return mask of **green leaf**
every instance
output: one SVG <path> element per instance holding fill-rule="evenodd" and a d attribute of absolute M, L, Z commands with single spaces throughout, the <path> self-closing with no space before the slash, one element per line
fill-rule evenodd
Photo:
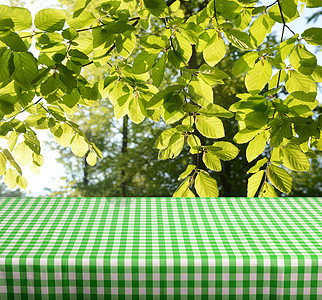
<path fill-rule="evenodd" d="M 20 175 L 22 175 L 22 171 L 19 165 L 17 164 L 15 160 L 11 154 L 7 149 L 3 149 L 3 153 L 6 157 L 9 162 L 16 170 Z"/>
<path fill-rule="evenodd" d="M 24 166 L 28 164 L 32 159 L 32 151 L 27 145 L 24 141 L 16 146 L 13 153 L 15 158 L 18 163 Z"/>
<path fill-rule="evenodd" d="M 220 117 L 229 118 L 233 117 L 233 113 L 220 106 L 216 104 L 214 104 L 210 103 L 212 104 L 208 104 L 206 108 L 200 108 L 198 112 L 203 115 L 208 116 L 206 117 L 215 116 Z M 197 108 L 196 112 L 198 110 Z"/>
<path fill-rule="evenodd" d="M 183 103 L 183 97 L 178 94 L 170 94 L 168 98 L 167 96 L 163 105 L 165 111 L 163 116 L 165 121 L 167 122 L 171 117 L 175 116 L 178 112 L 180 113 Z"/>
<path fill-rule="evenodd" d="M 13 61 L 15 68 L 14 73 L 13 71 L 12 77 L 17 83 L 23 87 L 28 89 L 30 87 L 31 83 L 38 73 L 38 66 L 37 61 L 30 52 L 17 52 L 15 53 L 14 54 Z"/>
<path fill-rule="evenodd" d="M 129 110 L 128 115 L 131 120 L 135 123 L 138 124 L 142 122 L 145 118 L 144 114 L 143 113 L 139 104 L 138 97 L 133 97 L 129 104 Z"/>
<path fill-rule="evenodd" d="M 203 135 L 210 138 L 221 138 L 225 136 L 225 133 L 222 121 L 218 118 L 214 116 L 210 117 L 199 115 L 196 121 L 196 126 L 199 132 Z"/>
<path fill-rule="evenodd" d="M 94 153 L 90 152 L 86 157 L 86 162 L 91 166 L 95 166 L 95 165 L 97 161 L 96 155 Z"/>
<path fill-rule="evenodd" d="M 116 40 L 116 48 L 119 54 L 124 58 L 128 58 L 131 54 L 135 47 L 136 43 L 136 38 L 135 34 L 131 31 L 127 31 L 127 32 L 122 33 L 124 34 L 117 35 Z"/>
<path fill-rule="evenodd" d="M 247 197 L 254 197 L 259 187 L 262 180 L 264 174 L 264 170 L 261 170 L 259 171 L 248 178 L 247 191 Z"/>
<path fill-rule="evenodd" d="M 317 60 L 315 56 L 310 52 L 306 49 L 304 45 L 298 44 L 293 49 L 290 54 L 289 59 L 292 66 L 295 70 L 305 75 L 311 75 L 315 68 L 317 64 Z"/>
<path fill-rule="evenodd" d="M 74 131 L 73 130 L 70 126 L 65 123 L 64 123 L 53 133 L 58 144 L 59 144 L 64 147 L 68 147 L 70 144 L 71 140 L 74 135 Z"/>
<path fill-rule="evenodd" d="M 188 145 L 190 146 L 190 150 L 188 151 L 192 154 L 195 154 L 199 152 L 200 151 L 193 148 L 196 147 L 201 146 L 201 142 L 199 138 L 195 135 L 194 134 L 190 134 L 187 139 Z"/>
<path fill-rule="evenodd" d="M 33 153 L 33 163 L 39 167 L 43 165 L 44 161 L 43 156 L 39 154 L 39 155 L 35 153 Z"/>
<path fill-rule="evenodd" d="M 239 149 L 231 143 L 229 142 L 223 141 L 219 141 L 217 142 L 216 142 L 211 146 L 207 148 L 209 151 L 217 156 L 222 160 L 227 161 L 234 159 L 238 154 L 239 153 Z"/>
<path fill-rule="evenodd" d="M 1 152 L 0 155 L 0 175 L 4 175 L 6 171 L 6 167 L 7 159 Z"/>
<path fill-rule="evenodd" d="M 14 125 L 15 130 L 18 130 L 16 131 L 11 131 L 11 132 L 7 138 L 7 143 L 9 147 L 9 150 L 12 151 L 15 146 L 17 139 L 19 136 L 21 132 L 25 132 L 25 127 L 22 121 L 15 120 L 12 122 L 17 122 L 17 125 Z M 12 127 L 10 126 L 10 130 L 12 130 Z M 8 125 L 10 124 L 7 123 L 3 123 Z"/>
<path fill-rule="evenodd" d="M 195 165 L 188 165 L 186 169 L 183 173 L 181 173 L 178 179 L 178 180 L 183 179 L 189 175 L 196 167 Z"/>
<path fill-rule="evenodd" d="M 80 96 L 79 92 L 75 89 L 69 94 L 65 94 L 62 99 L 63 99 L 62 103 L 71 108 L 75 106 L 78 102 L 80 98 Z"/>
<path fill-rule="evenodd" d="M 181 152 L 184 145 L 184 136 L 179 134 L 180 135 L 173 135 L 170 139 L 169 146 L 165 149 L 160 150 L 158 157 L 158 159 L 167 159 L 171 158 L 172 159 L 178 156 Z"/>
<path fill-rule="evenodd" d="M 104 28 L 108 33 L 113 34 L 117 34 L 124 33 L 127 31 L 134 31 L 135 29 L 136 28 L 132 26 L 123 21 L 118 21 L 114 22 L 108 22 L 104 23 Z"/>
<path fill-rule="evenodd" d="M 10 47 L 12 51 L 21 52 L 27 51 L 27 47 L 26 45 L 18 34 L 14 32 L 10 32 L 2 36 L 0 34 L 0 41 L 1 41 Z"/>
<path fill-rule="evenodd" d="M 178 132 L 176 128 L 170 128 L 162 132 L 156 140 L 154 146 L 155 148 L 160 149 L 164 149 L 168 147 L 171 137 Z"/>
<path fill-rule="evenodd" d="M 234 20 L 237 16 L 237 15 L 241 13 L 242 6 L 234 0 L 216 0 L 216 10 L 226 19 L 230 20 Z M 210 6 L 211 11 L 212 10 L 212 6 Z"/>
<path fill-rule="evenodd" d="M 41 93 L 43 96 L 47 96 L 55 92 L 59 87 L 56 77 L 53 75 L 52 75 L 45 81 L 41 84 L 40 89 Z"/>
<path fill-rule="evenodd" d="M 255 165 L 249 169 L 247 173 L 254 173 L 258 172 L 261 167 L 268 162 L 268 160 L 265 156 L 265 158 L 263 158 L 257 161 Z"/>
<path fill-rule="evenodd" d="M 225 30 L 225 35 L 231 44 L 238 48 L 242 50 L 249 50 L 253 49 L 253 47 L 250 41 L 250 38 L 248 34 L 244 32 L 237 30 L 233 29 L 227 30 L 229 29 Z"/>
<path fill-rule="evenodd" d="M 237 75 L 248 72 L 250 70 L 254 67 L 255 61 L 258 57 L 258 53 L 256 52 L 248 52 L 242 56 L 235 62 L 233 67 L 232 69 L 232 73 L 237 76 Z"/>
<path fill-rule="evenodd" d="M 72 152 L 76 155 L 80 157 L 83 157 L 87 152 L 89 148 L 88 144 L 85 140 L 84 137 L 78 134 L 75 134 L 73 138 L 71 139 L 71 143 L 70 145 Z"/>
<path fill-rule="evenodd" d="M 260 111 L 252 111 L 246 115 L 244 119 L 247 129 L 254 130 L 259 129 L 266 125 L 268 121 L 268 118 L 266 114 Z"/>
<path fill-rule="evenodd" d="M 263 42 L 266 37 L 267 33 L 270 31 L 271 27 L 269 23 L 269 18 L 267 14 L 261 14 L 253 23 L 250 27 L 249 30 L 251 39 L 256 47 L 258 47 Z"/>
<path fill-rule="evenodd" d="M 147 35 L 149 36 L 145 36 L 141 37 L 140 42 L 141 45 L 146 51 L 150 53 L 154 53 L 158 54 L 165 48 L 168 38 L 164 35 L 160 36 L 152 35 Z"/>
<path fill-rule="evenodd" d="M 244 30 L 248 27 L 251 22 L 251 17 L 252 15 L 249 9 L 243 9 L 241 13 L 237 15 L 236 19 L 235 20 L 235 24 L 239 30 L 243 31 Z"/>
<path fill-rule="evenodd" d="M 61 81 L 67 88 L 72 89 L 77 87 L 77 74 L 72 71 L 66 68 L 61 67 L 59 71 L 59 78 Z"/>
<path fill-rule="evenodd" d="M 280 0 L 279 2 L 282 9 L 284 21 L 287 23 L 290 22 L 300 16 L 298 12 L 297 9 L 298 0 Z M 274 20 L 280 23 L 283 23 L 283 19 L 282 19 L 280 11 L 279 6 L 278 4 L 273 5 L 268 11 L 270 17 Z"/>
<path fill-rule="evenodd" d="M 278 48 L 280 49 L 277 51 L 275 59 L 280 62 L 283 62 L 287 57 L 291 51 L 294 47 L 294 45 L 297 40 L 299 35 L 297 34 L 289 38 L 281 43 Z"/>
<path fill-rule="evenodd" d="M 145 6 L 151 13 L 153 15 L 157 17 L 164 17 L 168 15 L 169 13 L 169 11 L 165 1 L 163 0 L 143 0 Z"/>
<path fill-rule="evenodd" d="M 67 28 L 62 31 L 62 37 L 67 40 L 69 41 L 73 41 L 73 40 L 78 38 L 79 34 L 78 34 L 77 30 L 71 27 Z"/>
<path fill-rule="evenodd" d="M 314 45 L 322 45 L 322 28 L 314 27 L 307 29 L 302 33 L 301 37 L 308 43 Z"/>
<path fill-rule="evenodd" d="M 241 130 L 234 136 L 233 140 L 237 143 L 240 144 L 246 143 L 253 139 L 260 131 L 259 129 L 251 129 L 245 128 Z"/>
<path fill-rule="evenodd" d="M 181 91 L 184 87 L 183 85 L 173 85 L 169 86 L 163 90 L 162 90 L 153 96 L 148 103 L 146 107 L 147 108 L 152 109 L 159 108 L 163 103 L 166 96 L 175 92 Z"/>
<path fill-rule="evenodd" d="M 145 51 L 143 51 L 138 54 L 133 63 L 132 69 L 134 74 L 141 74 L 145 73 L 151 69 L 155 63 L 158 57 L 158 54 L 151 54 Z"/>
<path fill-rule="evenodd" d="M 211 152 L 207 152 L 209 153 L 204 152 L 203 157 L 203 161 L 207 168 L 213 170 L 217 172 L 220 172 L 222 169 L 221 163 L 219 158 L 214 154 Z"/>
<path fill-rule="evenodd" d="M 218 83 L 219 81 L 221 84 L 222 80 L 223 79 L 230 78 L 230 76 L 226 73 L 214 67 L 212 67 L 206 64 L 203 64 L 199 69 L 198 77 L 210 85 L 213 85 Z"/>
<path fill-rule="evenodd" d="M 264 150 L 266 146 L 266 140 L 267 140 L 265 132 L 264 131 L 259 134 L 251 141 L 249 143 L 246 150 L 246 157 L 248 162 L 250 162 L 252 161 L 260 155 Z"/>
<path fill-rule="evenodd" d="M 76 3 L 76 4 L 74 8 L 73 18 L 75 18 L 79 16 L 81 14 L 91 1 L 92 0 L 77 0 Z"/>
<path fill-rule="evenodd" d="M 14 23 L 14 27 L 16 31 L 19 31 L 31 28 L 32 24 L 32 16 L 28 9 L 20 7 L 12 7 L 12 19 Z"/>
<path fill-rule="evenodd" d="M 252 69 L 246 74 L 245 83 L 247 90 L 251 92 L 259 92 L 263 89 L 266 84 L 270 79 L 272 74 L 272 69 L 271 65 L 265 60 L 263 58 L 262 60 L 256 63 L 253 69 Z"/>
<path fill-rule="evenodd" d="M 315 82 L 317 82 L 321 83 L 322 81 L 322 67 L 318 65 L 317 65 L 315 69 L 311 75 Z"/>
<path fill-rule="evenodd" d="M 277 189 L 286 194 L 290 194 L 292 187 L 292 178 L 287 171 L 282 168 L 275 166 L 271 163 L 268 167 L 268 172 L 267 170 L 268 177 L 271 182 Z"/>
<path fill-rule="evenodd" d="M 197 44 L 199 40 L 198 35 L 204 31 L 202 27 L 192 22 L 185 22 L 187 23 L 180 24 L 180 30 L 182 34 L 190 43 L 191 44 Z M 180 4 L 178 0 L 177 3 L 179 3 Z"/>
<path fill-rule="evenodd" d="M 18 175 L 16 179 L 17 183 L 19 187 L 25 190 L 27 187 L 27 180 L 25 178 L 20 175 Z"/>
<path fill-rule="evenodd" d="M 152 76 L 153 84 L 157 87 L 159 87 L 163 80 L 165 72 L 166 63 L 167 59 L 167 55 L 165 54 L 164 54 L 153 67 L 152 70 Z"/>
<path fill-rule="evenodd" d="M 309 171 L 310 167 L 310 163 L 308 158 L 307 157 L 300 148 L 299 146 L 292 145 L 288 145 L 282 148 L 283 158 L 283 165 L 289 169 L 296 171 Z"/>
<path fill-rule="evenodd" d="M 6 171 L 6 172 L 4 176 L 4 181 L 7 186 L 11 189 L 13 189 L 17 184 L 17 177 L 18 175 L 16 171 L 10 168 Z"/>
<path fill-rule="evenodd" d="M 11 52 L 9 49 L 1 48 L 0 49 L 0 82 L 7 81 L 10 76 L 10 70 L 9 63 L 11 56 Z"/>
<path fill-rule="evenodd" d="M 222 38 L 221 37 L 221 33 L 218 32 L 214 30 L 214 34 L 213 35 L 210 39 L 206 47 L 203 51 L 203 56 L 208 65 L 213 66 L 220 62 L 224 57 L 226 52 L 226 46 Z"/>
<path fill-rule="evenodd" d="M 65 10 L 47 8 L 49 9 L 45 9 L 41 10 L 36 14 L 34 22 L 36 27 L 37 28 L 44 31 L 48 32 L 52 32 L 62 30 L 63 26 L 64 27 L 66 16 Z"/>
<path fill-rule="evenodd" d="M 271 198 L 274 197 L 278 197 L 278 195 L 277 195 L 275 190 L 273 186 L 272 186 L 267 182 L 265 182 L 262 190 L 259 196 L 260 197 L 267 197 Z"/>
<path fill-rule="evenodd" d="M 72 29 L 83 29 L 88 27 L 92 25 L 96 20 L 95 16 L 90 12 L 86 11 L 84 11 L 76 17 L 68 18 L 67 22 Z M 93 32 L 94 34 L 94 31 Z"/>
<path fill-rule="evenodd" d="M 200 171 L 197 175 L 195 181 L 195 187 L 196 191 L 200 197 L 217 197 L 219 196 L 219 192 L 216 180 L 211 177 L 208 173 L 204 171 Z"/>
<path fill-rule="evenodd" d="M 0 5 L 0 19 L 5 20 L 6 20 L 10 19 L 12 15 L 12 11 L 11 7 L 10 7 L 6 5 Z"/>
<path fill-rule="evenodd" d="M 309 8 L 315 8 L 322 7 L 322 0 L 306 0 L 305 3 L 306 1 L 306 6 Z"/>
<path fill-rule="evenodd" d="M 185 197 L 185 195 L 190 185 L 190 178 L 192 177 L 187 177 L 180 185 L 177 189 L 173 195 L 173 197 Z"/>
<path fill-rule="evenodd" d="M 304 75 L 298 72 L 290 70 L 287 75 L 285 82 L 285 86 L 287 90 L 293 97 L 303 101 L 312 102 L 316 99 L 317 91 L 317 85 L 316 83 L 311 76 Z"/>
<path fill-rule="evenodd" d="M 194 104 L 188 103 L 184 103 L 182 107 L 182 110 L 185 112 L 191 113 L 193 112 L 197 112 L 199 110 L 199 106 Z"/>
<path fill-rule="evenodd" d="M 193 77 L 189 85 L 189 93 L 192 99 L 200 105 L 204 107 L 206 107 L 213 102 L 213 92 L 212 87 L 201 79 L 199 79 L 199 75 L 198 77 Z"/>
<path fill-rule="evenodd" d="M 175 53 L 180 55 L 182 58 L 184 63 L 188 63 L 192 54 L 192 47 L 189 41 L 181 34 L 177 32 L 176 34 L 176 38 L 173 41 L 174 44 L 176 40 L 177 42 L 177 47 Z M 185 64 L 181 65 L 183 66 Z"/>
<path fill-rule="evenodd" d="M 285 80 L 286 76 L 286 71 L 284 70 L 280 70 L 282 71 L 277 72 L 271 79 L 269 82 L 269 87 L 267 88 L 272 89 L 273 89 L 277 87 L 277 83 L 279 83 L 279 85 Z"/>
<path fill-rule="evenodd" d="M 188 188 L 185 193 L 184 193 L 182 197 L 195 198 L 196 197 L 194 193 Z"/>

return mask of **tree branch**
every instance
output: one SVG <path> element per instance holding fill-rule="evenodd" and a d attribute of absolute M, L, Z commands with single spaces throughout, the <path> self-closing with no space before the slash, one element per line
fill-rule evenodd
<path fill-rule="evenodd" d="M 140 19 L 140 17 L 136 17 L 128 20 L 130 21 L 134 21 L 134 20 L 136 21 L 132 24 L 130 25 L 134 27 L 138 24 L 138 23 Z M 105 55 L 109 55 L 115 48 L 116 46 L 115 41 L 113 44 L 106 53 Z M 94 63 L 94 61 L 90 61 L 90 62 L 83 65 L 82 67 L 84 67 L 90 65 Z M 98 27 L 101 27 L 105 25 L 105 24 L 101 26 Z"/>
<path fill-rule="evenodd" d="M 276 1 L 266 6 L 266 10 L 267 9 L 272 6 L 278 3 L 278 0 L 276 0 Z"/>
<path fill-rule="evenodd" d="M 284 17 L 280 3 L 280 2 L 281 1 L 277 0 L 277 2 L 281 16 L 283 24 L 281 36 L 280 43 L 282 43 L 284 37 L 285 27 L 288 25 L 286 25 Z M 276 88 L 280 87 L 279 86 L 281 74 L 281 70 L 280 69 L 278 76 L 277 84 Z M 277 97 L 277 93 L 276 92 L 275 97 Z"/>
<path fill-rule="evenodd" d="M 12 117 L 9 121 L 9 122 L 13 120 L 20 114 L 24 112 L 31 107 L 38 104 L 43 98 L 42 97 L 40 98 L 35 102 L 23 109 Z"/>
<path fill-rule="evenodd" d="M 176 0 L 168 0 L 166 3 L 166 4 L 168 7 L 172 5 Z"/>
<path fill-rule="evenodd" d="M 216 2 L 216 0 L 214 0 L 214 15 L 213 15 L 216 21 L 218 27 L 218 25 L 219 25 L 217 17 Z"/>

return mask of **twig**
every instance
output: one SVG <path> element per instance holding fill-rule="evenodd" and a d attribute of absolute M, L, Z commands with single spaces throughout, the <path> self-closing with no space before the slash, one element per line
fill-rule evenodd
<path fill-rule="evenodd" d="M 172 5 L 176 0 L 168 0 L 166 3 L 166 4 L 168 7 Z"/>
<path fill-rule="evenodd" d="M 290 30 L 293 35 L 297 34 L 289 27 L 289 26 L 285 24 L 285 26 L 288 30 L 289 28 L 289 32 Z"/>
<path fill-rule="evenodd" d="M 261 194 L 265 184 L 267 181 L 267 179 L 268 165 L 266 169 L 265 168 L 264 176 L 264 180 L 262 185 L 259 191 L 258 196 Z"/>
<path fill-rule="evenodd" d="M 217 17 L 216 2 L 216 0 L 214 0 L 214 13 L 213 17 L 215 18 L 217 25 L 218 27 L 219 25 Z"/>
<path fill-rule="evenodd" d="M 281 16 L 283 24 L 281 37 L 280 42 L 281 44 L 282 42 L 284 37 L 285 27 L 289 29 L 293 34 L 295 34 L 289 27 L 286 23 L 284 17 L 281 5 L 279 0 L 277 0 L 277 2 Z M 276 88 L 280 87 L 279 86 L 281 74 L 282 69 L 281 71 L 280 69 L 278 76 L 277 84 Z M 277 97 L 277 93 L 276 92 L 275 97 Z"/>
<path fill-rule="evenodd" d="M 272 6 L 278 3 L 278 0 L 266 6 L 266 10 L 267 9 Z"/>
<path fill-rule="evenodd" d="M 280 0 L 277 0 L 274 4 L 277 2 L 279 9 L 282 20 L 283 25 L 282 30 L 280 42 L 281 44 L 283 41 L 285 29 L 285 27 L 292 31 L 293 32 L 286 24 L 283 13 L 282 8 L 280 2 Z M 264 180 L 263 182 L 260 189 L 259 194 L 262 192 L 264 185 L 267 179 L 267 174 L 268 170 L 266 167 Z M 277 83 L 276 88 L 278 88 L 280 83 L 281 73 L 282 70 L 279 70 Z M 275 97 L 277 97 L 277 93 L 276 92 Z"/>
<path fill-rule="evenodd" d="M 33 38 L 34 36 L 39 34 L 43 34 L 45 32 L 40 31 L 38 32 L 33 32 L 32 34 L 25 36 L 21 36 L 22 40 L 24 38 Z"/>
<path fill-rule="evenodd" d="M 103 26 L 108 25 L 102 22 L 102 23 L 103 24 L 92 27 L 90 27 L 82 29 L 75 30 L 78 32 L 81 32 L 90 30 L 103 27 Z M 128 20 L 129 21 L 137 21 L 131 25 L 133 26 L 136 26 L 138 21 L 140 20 L 140 17 L 135 17 Z"/>
<path fill-rule="evenodd" d="M 131 26 L 135 27 L 138 23 L 140 19 L 140 17 L 136 17 L 128 20 L 131 21 L 135 20 L 135 21 Z M 115 41 L 113 44 L 106 53 L 105 55 L 109 55 L 115 48 L 116 46 Z M 94 63 L 94 61 L 90 61 L 90 62 L 83 65 L 82 67 L 84 67 L 90 65 Z"/>
<path fill-rule="evenodd" d="M 79 33 L 80 32 L 82 32 L 98 28 L 105 26 L 107 24 L 100 24 L 102 25 L 93 26 L 95 27 L 90 27 L 82 29 L 75 30 Z"/>
<path fill-rule="evenodd" d="M 38 104 L 43 98 L 42 97 L 40 98 L 35 102 L 23 109 L 12 117 L 9 121 L 9 122 L 15 119 L 16 117 L 17 116 L 22 113 L 24 112 L 31 107 Z"/>

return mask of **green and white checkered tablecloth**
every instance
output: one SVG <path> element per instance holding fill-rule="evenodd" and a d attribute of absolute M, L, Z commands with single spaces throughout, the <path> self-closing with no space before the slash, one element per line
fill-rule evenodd
<path fill-rule="evenodd" d="M 214 198 L 63 198 L 8 198 L 0 200 L 0 299 L 81 299 L 271 299 L 322 299 L 322 198 Z"/>

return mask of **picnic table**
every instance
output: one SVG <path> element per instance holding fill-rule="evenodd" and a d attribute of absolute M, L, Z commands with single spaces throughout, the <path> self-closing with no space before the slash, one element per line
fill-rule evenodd
<path fill-rule="evenodd" d="M 322 198 L 0 198 L 0 299 L 179 299 L 322 299 Z"/>

